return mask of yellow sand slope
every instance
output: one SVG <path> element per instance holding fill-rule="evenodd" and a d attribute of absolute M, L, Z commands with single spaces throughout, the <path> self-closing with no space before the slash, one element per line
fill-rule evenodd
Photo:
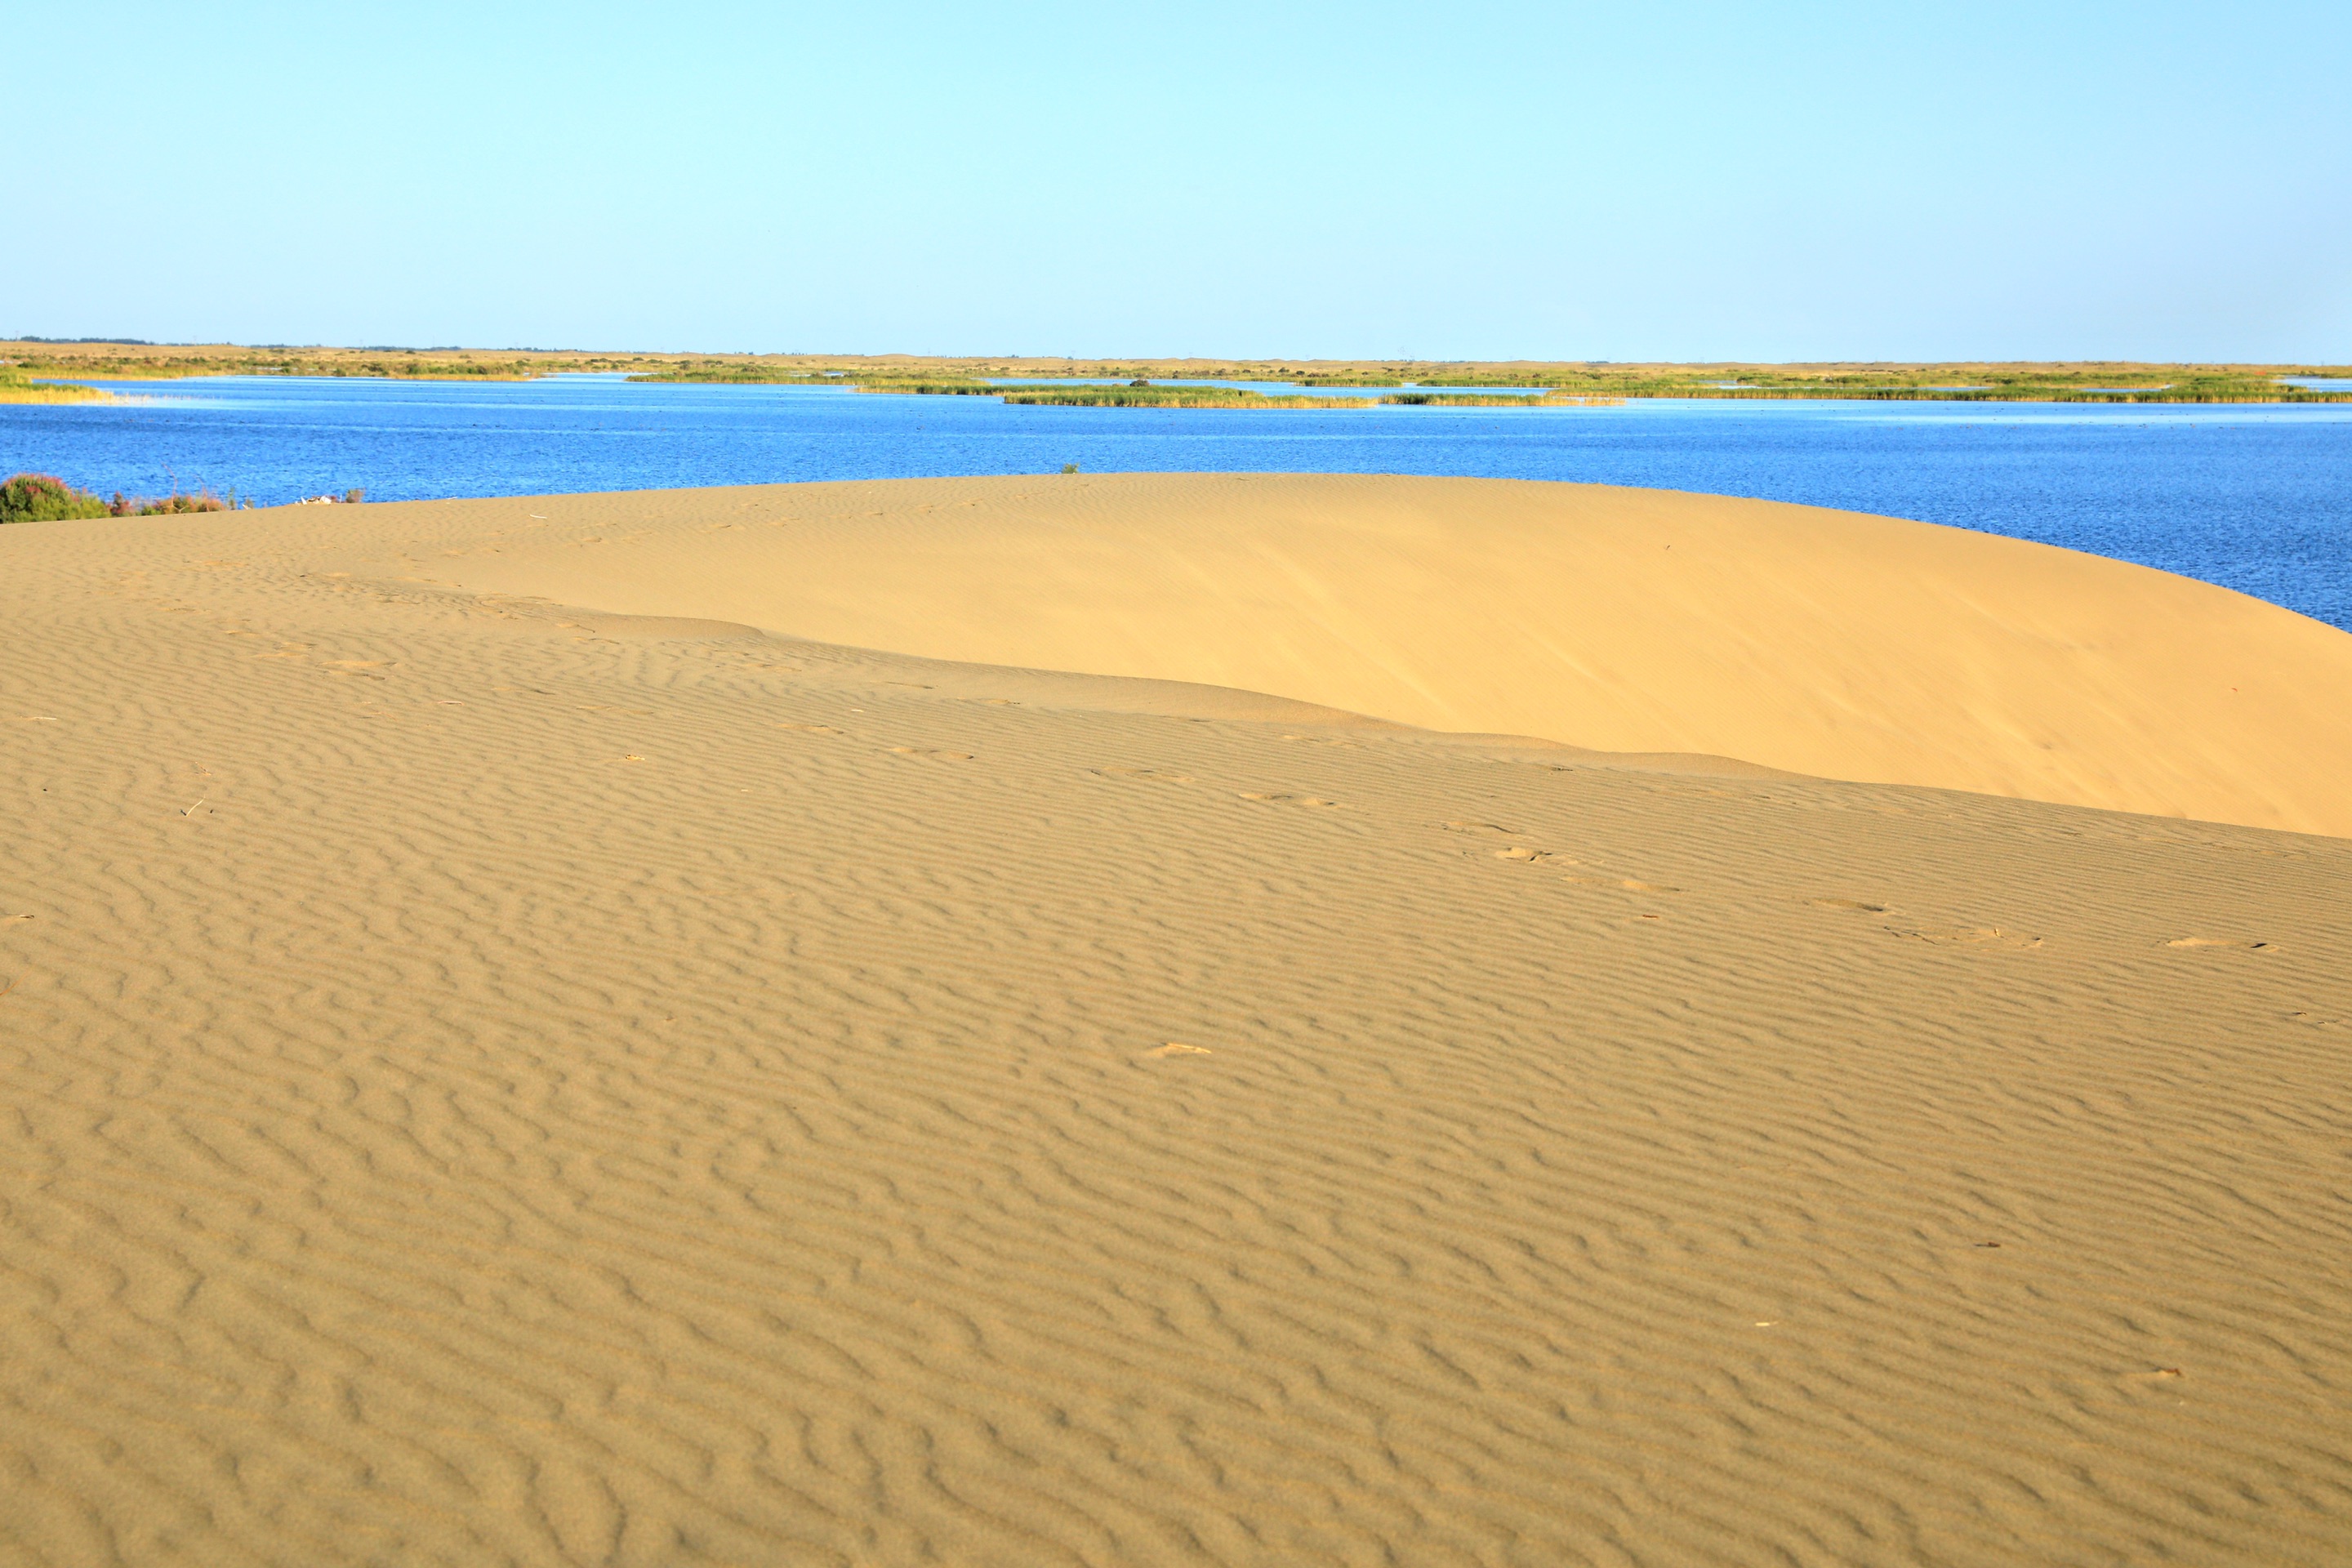
<path fill-rule="evenodd" d="M 2352 842 L 1931 789 L 1643 769 L 1570 752 L 1448 741 L 1243 692 L 971 665 L 766 637 L 726 618 L 880 639 L 888 592 L 843 574 L 885 552 L 917 612 L 951 606 L 955 558 L 1008 620 L 1036 620 L 1081 646 L 1118 587 L 1055 480 L 898 491 L 992 504 L 1002 530 L 874 488 L 357 508 L 0 528 L 0 1564 L 2046 1565 L 2137 1562 L 2336 1568 L 2352 1558 Z M 1254 629 L 1201 586 L 1132 590 L 1133 649 L 1217 675 Z M 1132 499 L 1219 493 L 1206 481 L 1103 481 L 1100 557 L 1233 533 Z M 1025 598 L 980 567 L 1045 495 Z M 1303 668 L 1359 622 L 1313 603 L 1283 612 Z M 1445 668 L 1449 644 L 1398 623 L 1363 641 Z M 1600 739 L 1721 744 L 1703 725 Z"/>
<path fill-rule="evenodd" d="M 2057 802 L 2341 835 L 2352 828 L 2352 637 L 2228 590 L 2101 558 L 1926 524 L 1772 503 L 1623 489 L 1515 481 L 1328 476 L 1124 475 L 866 483 L 460 503 L 417 509 L 457 554 L 428 553 L 434 577 L 620 611 L 719 617 L 817 640 L 950 659 L 1194 681 L 1267 692 L 1438 730 L 1516 733 L 1608 751 L 1708 752 L 1819 776 L 1937 785 Z"/>

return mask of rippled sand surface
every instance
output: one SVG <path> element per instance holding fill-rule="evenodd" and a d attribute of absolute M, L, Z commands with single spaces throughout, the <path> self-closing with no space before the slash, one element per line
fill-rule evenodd
<path fill-rule="evenodd" d="M 0 545 L 0 1562 L 33 1563 L 2337 1563 L 2352 1557 L 2351 841 L 1901 784 L 1823 782 L 1692 729 L 1570 734 L 1474 714 L 1458 726 L 1707 756 L 1633 758 L 1404 727 L 1427 716 L 1348 700 L 1347 679 L 1222 690 L 1167 668 L 851 647 L 874 585 L 825 575 L 871 542 L 771 550 L 758 508 L 849 510 L 841 487 L 11 526 Z M 887 544 L 910 582 L 930 571 L 911 521 Z M 1150 641 L 1235 638 L 1166 612 Z M 1216 499 L 1156 480 L 1201 517 Z"/>

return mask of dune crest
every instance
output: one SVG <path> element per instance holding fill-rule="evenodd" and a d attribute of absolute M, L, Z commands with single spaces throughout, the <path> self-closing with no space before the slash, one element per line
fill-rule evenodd
<path fill-rule="evenodd" d="M 815 640 L 945 659 L 1189 682 L 1262 692 L 1426 728 L 1527 735 L 1606 752 L 1710 753 L 1815 776 L 1956 788 L 2021 798 L 2343 836 L 2352 827 L 2352 636 L 2231 591 L 2127 563 L 1958 529 L 1778 503 L 1600 486 L 1385 476 L 1121 475 L 863 482 L 404 506 L 399 527 L 447 532 L 432 574 L 442 581 L 636 614 L 727 619 Z"/>

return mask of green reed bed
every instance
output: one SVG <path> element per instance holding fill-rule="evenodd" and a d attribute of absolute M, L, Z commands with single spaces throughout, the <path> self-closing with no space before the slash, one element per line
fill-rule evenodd
<path fill-rule="evenodd" d="M 656 371 L 631 374 L 627 378 L 630 382 L 683 384 L 844 384 L 845 378 L 836 374 L 759 364 L 717 363 L 706 365 L 681 365 Z"/>
<path fill-rule="evenodd" d="M 1304 395 L 1265 395 L 1246 388 L 1130 386 L 1006 387 L 999 389 L 1007 405 L 1074 406 L 1286 409 L 1329 408 L 1347 400 Z"/>
<path fill-rule="evenodd" d="M 0 368 L 0 403 L 53 405 L 110 401 L 111 395 L 100 388 L 81 385 L 37 383 L 26 376 Z"/>
<path fill-rule="evenodd" d="M 1463 393 L 1415 393 L 1387 395 L 1377 400 L 1381 404 L 1395 405 L 1519 407 L 1584 407 L 1622 405 L 1625 400 L 1622 396 L 1554 394 L 1550 392 L 1513 395 Z"/>
<path fill-rule="evenodd" d="M 2137 403 L 2339 403 L 2352 401 L 2352 392 L 2291 387 L 2277 378 L 2284 374 L 2327 375 L 2327 367 L 2141 365 L 2107 363 L 2062 366 L 1960 364 L 1885 366 L 1762 366 L 1759 365 L 1546 367 L 1532 373 L 1515 368 L 1506 374 L 1467 365 L 1429 376 L 1463 387 L 1538 386 L 1550 395 L 1745 400 L 1849 399 L 1868 401 Z"/>

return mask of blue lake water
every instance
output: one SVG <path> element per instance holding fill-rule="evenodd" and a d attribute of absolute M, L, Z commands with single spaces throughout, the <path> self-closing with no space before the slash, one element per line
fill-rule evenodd
<path fill-rule="evenodd" d="M 488 384 L 265 377 L 102 384 L 142 401 L 98 406 L 0 405 L 0 472 L 43 470 L 106 494 L 205 487 L 272 503 L 360 487 L 374 500 L 853 479 L 1086 470 L 1382 472 L 1594 481 L 1773 499 L 1932 521 L 2116 556 L 2225 584 L 2352 631 L 2352 405 L 2149 405 L 1642 400 L 1605 408 L 1401 407 L 1336 396 L 1330 411 L 1011 407 L 993 398 L 871 395 L 835 387 L 677 385 L 579 376 Z"/>

